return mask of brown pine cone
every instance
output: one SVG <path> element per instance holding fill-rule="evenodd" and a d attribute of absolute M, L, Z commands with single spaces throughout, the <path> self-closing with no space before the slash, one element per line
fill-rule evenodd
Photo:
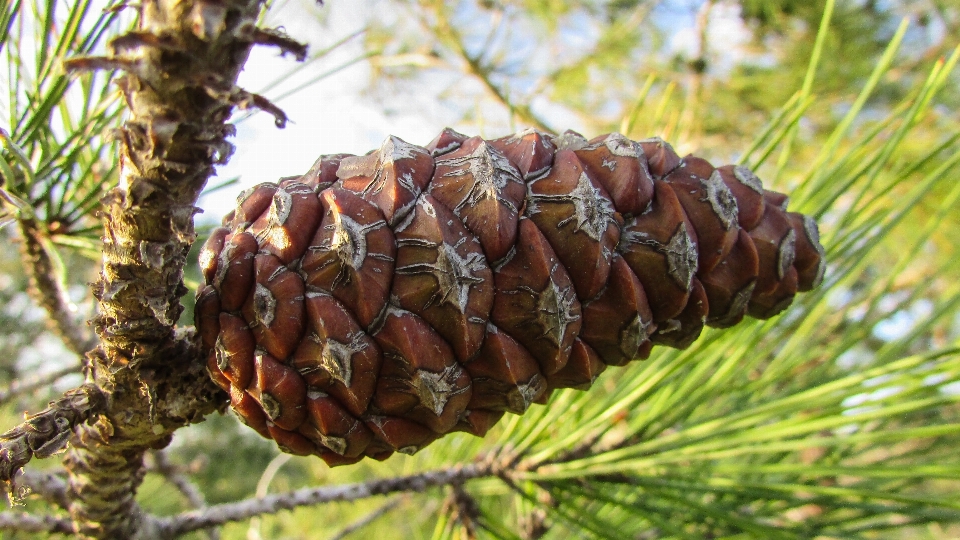
<path fill-rule="evenodd" d="M 786 196 L 764 190 L 757 176 L 742 166 L 715 167 L 695 156 L 680 157 L 660 138 L 635 142 L 615 133 L 589 141 L 572 131 L 557 137 L 531 130 L 489 142 L 446 130 L 424 149 L 390 136 L 376 153 L 322 156 L 306 175 L 252 188 L 240 195 L 237 208 L 207 240 L 200 258 L 206 284 L 198 292 L 196 319 L 213 380 L 229 394 L 233 410 L 250 426 L 291 454 L 316 454 L 332 465 L 353 463 L 367 456 L 383 460 L 394 452 L 413 453 L 451 430 L 482 436 L 507 411 L 519 414 L 557 388 L 587 389 L 604 368 L 647 357 L 654 343 L 683 349 L 697 338 L 705 324 L 727 328 L 748 315 L 766 319 L 787 307 L 797 291 L 808 291 L 823 279 L 824 259 L 815 222 L 810 217 L 786 211 Z"/>

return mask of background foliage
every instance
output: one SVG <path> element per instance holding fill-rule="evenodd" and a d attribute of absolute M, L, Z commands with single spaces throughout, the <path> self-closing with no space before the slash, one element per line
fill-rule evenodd
<path fill-rule="evenodd" d="M 960 41 L 960 5 L 936 0 L 773 2 L 486 0 L 456 2 L 386 0 L 365 3 L 365 31 L 351 39 L 331 24 L 338 2 L 321 8 L 279 0 L 267 16 L 278 22 L 310 15 L 324 32 L 312 61 L 295 74 L 305 80 L 335 77 L 334 50 L 361 46 L 353 61 L 369 70 L 368 100 L 387 110 L 413 107 L 426 97 L 443 105 L 424 114 L 464 131 L 498 135 L 532 124 L 556 130 L 573 127 L 590 136 L 616 129 L 636 138 L 657 134 L 714 161 L 748 163 L 775 189 L 793 193 L 791 209 L 817 215 L 830 262 L 824 287 L 800 297 L 790 311 L 772 321 L 749 321 L 725 332 L 709 330 L 688 351 L 656 350 L 649 360 L 605 373 L 589 392 L 564 391 L 522 417 L 507 416 L 485 439 L 450 436 L 415 455 L 330 470 L 318 460 L 286 457 L 227 415 L 179 432 L 167 455 L 194 479 L 210 504 L 308 485 L 349 482 L 440 468 L 494 454 L 516 457 L 512 480 L 486 479 L 453 489 L 298 510 L 225 527 L 223 538 L 332 538 L 358 519 L 375 518 L 352 537 L 482 538 L 954 538 L 960 535 L 960 310 L 960 210 L 960 72 L 955 69 Z M 97 200 L 117 174 L 110 132 L 121 114 L 117 92 L 102 73 L 68 78 L 60 67 L 63 58 L 99 49 L 132 15 L 93 2 L 9 2 L 0 13 L 2 162 L 5 241 L 18 244 L 17 222 L 37 222 L 82 317 L 92 306 L 85 288 L 98 258 Z M 0 251 L 0 325 L 7 354 L 0 358 L 0 379 L 6 384 L 78 362 L 47 333 L 29 296 L 16 249 Z M 163 475 L 150 474 L 138 498 L 147 509 L 163 514 L 187 508 L 187 501 Z M 23 409 L 35 409 L 71 379 L 3 400 L 0 418 L 12 426 Z M 304 91 L 279 80 L 265 95 L 274 99 Z M 741 29 L 736 40 L 717 31 L 725 22 Z M 28 497 L 27 510 L 42 509 L 42 502 Z"/>

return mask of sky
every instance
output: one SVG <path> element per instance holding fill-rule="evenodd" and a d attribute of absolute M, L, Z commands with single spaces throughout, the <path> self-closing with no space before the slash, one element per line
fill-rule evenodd
<path fill-rule="evenodd" d="M 277 102 L 291 120 L 284 129 L 277 129 L 271 116 L 262 112 L 251 115 L 237 123 L 237 134 L 231 142 L 238 148 L 229 163 L 218 170 L 218 177 L 209 181 L 210 185 L 238 176 L 242 179 L 239 187 L 233 186 L 201 199 L 198 204 L 212 218 L 218 219 L 235 206 L 235 196 L 242 188 L 306 172 L 320 154 L 349 153 L 361 154 L 378 147 L 387 135 L 392 134 L 415 144 L 426 145 L 443 127 L 418 108 L 389 115 L 363 94 L 369 82 L 370 64 L 361 62 Z M 311 51 L 318 50 L 363 28 L 372 4 L 382 3 L 362 0 L 347 2 L 327 2 L 323 9 L 327 11 L 325 26 L 319 23 L 311 1 L 293 0 L 271 14 L 267 24 L 280 25 L 290 35 L 311 45 Z M 297 66 L 292 56 L 280 57 L 276 49 L 257 47 L 252 53 L 237 84 L 250 91 L 259 92 Z M 289 80 L 268 97 L 292 86 L 291 82 L 302 81 L 346 62 L 364 53 L 360 39 L 355 39 Z"/>
<path fill-rule="evenodd" d="M 376 102 L 376 96 L 368 92 L 371 69 L 370 62 L 362 61 L 276 102 L 288 115 L 290 122 L 285 129 L 277 129 L 271 116 L 264 113 L 241 113 L 233 143 L 238 149 L 227 165 L 219 168 L 217 177 L 208 182 L 211 187 L 227 179 L 240 177 L 240 183 L 203 197 L 198 204 L 206 213 L 198 218 L 201 223 L 215 222 L 234 207 L 236 194 L 243 188 L 306 172 L 319 155 L 334 153 L 364 153 L 379 146 L 388 135 L 394 135 L 411 143 L 425 145 L 448 125 L 471 134 L 502 137 L 502 123 L 492 122 L 489 126 L 459 123 L 463 112 L 445 107 L 432 98 L 448 80 L 425 78 L 423 91 L 402 96 L 403 108 Z M 311 51 L 321 50 L 343 38 L 363 29 L 372 16 L 384 21 L 399 16 L 394 3 L 384 0 L 329 0 L 319 9 L 312 0 L 287 0 L 272 10 L 265 22 L 267 26 L 281 27 L 291 36 L 309 44 Z M 258 94 L 280 79 L 281 84 L 263 93 L 270 99 L 310 78 L 348 62 L 364 53 L 361 39 L 355 39 L 290 78 L 285 75 L 297 65 L 292 56 L 280 57 L 275 48 L 255 47 L 238 82 L 241 87 Z M 726 51 L 718 69 L 723 70 L 723 62 L 731 63 L 744 52 L 750 34 L 740 21 L 736 5 L 720 2 L 711 10 L 710 47 Z M 676 29 L 666 48 L 672 52 L 690 52 L 699 38 L 693 26 L 700 1 L 678 0 L 671 7 L 658 13 L 659 23 Z M 533 105 L 556 125 L 577 129 L 576 120 L 541 99 Z"/>

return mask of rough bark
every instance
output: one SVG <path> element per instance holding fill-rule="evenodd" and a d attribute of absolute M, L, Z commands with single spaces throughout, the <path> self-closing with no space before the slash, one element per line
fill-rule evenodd
<path fill-rule="evenodd" d="M 167 445 L 174 431 L 221 407 L 225 397 L 206 377 L 193 334 L 174 329 L 182 310 L 180 299 L 187 291 L 182 282 L 184 262 L 195 237 L 193 217 L 198 211 L 194 203 L 216 164 L 225 160 L 233 149 L 226 141 L 233 128 L 226 122 L 234 106 L 264 106 L 259 99 L 235 87 L 236 78 L 253 43 L 268 43 L 284 47 L 277 36 L 256 29 L 254 25 L 261 4 L 260 0 L 146 0 L 141 3 L 139 29 L 113 40 L 110 57 L 78 59 L 68 65 L 73 69 L 119 67 L 125 72 L 118 80 L 129 108 L 129 117 L 119 131 L 121 164 L 119 184 L 103 198 L 104 246 L 103 269 L 94 289 L 101 310 L 93 325 L 102 344 L 89 354 L 91 382 L 102 390 L 106 403 L 97 419 L 77 428 L 65 463 L 69 474 L 70 511 L 77 534 L 91 538 L 145 538 L 157 535 L 133 499 L 144 474 L 143 453 Z"/>
<path fill-rule="evenodd" d="M 85 422 L 102 410 L 105 402 L 103 395 L 95 385 L 87 384 L 67 392 L 60 398 L 49 403 L 47 408 L 40 412 L 26 417 L 23 423 L 0 435 L 0 481 L 8 484 L 13 481 L 18 471 L 32 459 L 49 457 L 63 451 L 75 427 Z M 15 500 L 18 496 L 17 489 L 10 489 L 11 495 Z M 15 488 L 11 483 L 8 487 Z"/>
<path fill-rule="evenodd" d="M 76 319 L 70 308 L 70 301 L 63 285 L 55 276 L 54 266 L 49 255 L 43 246 L 43 235 L 37 222 L 31 219 L 19 220 L 19 230 L 21 238 L 21 256 L 30 285 L 29 290 L 31 297 L 47 312 L 50 329 L 59 337 L 70 350 L 81 356 L 95 346 L 92 332 Z"/>

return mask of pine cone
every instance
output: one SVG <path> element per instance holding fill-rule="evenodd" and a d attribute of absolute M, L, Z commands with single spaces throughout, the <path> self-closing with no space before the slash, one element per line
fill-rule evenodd
<path fill-rule="evenodd" d="M 752 171 L 740 166 L 715 167 L 695 156 L 680 157 L 660 138 L 635 142 L 615 133 L 588 141 L 574 131 L 555 136 L 531 130 L 488 142 L 447 129 L 424 149 L 391 136 L 370 155 L 323 155 L 307 174 L 252 188 L 240 195 L 237 208 L 205 243 L 200 260 L 206 284 L 198 292 L 196 320 L 213 380 L 229 394 L 233 410 L 250 426 L 291 454 L 316 454 L 332 465 L 353 463 L 367 456 L 383 460 L 394 452 L 413 453 L 451 430 L 482 436 L 507 411 L 520 414 L 558 388 L 586 389 L 606 367 L 648 357 L 654 343 L 683 349 L 697 338 L 705 324 L 727 328 L 748 315 L 764 319 L 782 311 L 797 293 L 820 283 L 825 265 L 816 225 L 810 217 L 786 211 L 786 196 L 765 190 Z"/>

